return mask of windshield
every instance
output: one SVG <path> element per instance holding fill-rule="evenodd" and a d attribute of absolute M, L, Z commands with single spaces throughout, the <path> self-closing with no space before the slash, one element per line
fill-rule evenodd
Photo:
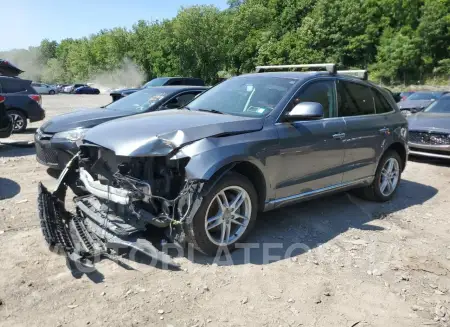
<path fill-rule="evenodd" d="M 449 113 L 450 115 L 450 97 L 443 97 L 445 98 L 441 98 L 440 100 L 433 103 L 424 110 L 424 112 L 433 113 Z"/>
<path fill-rule="evenodd" d="M 169 93 L 169 91 L 163 91 L 160 89 L 154 89 L 150 88 L 148 89 L 144 89 L 140 91 L 134 93 L 109 104 L 104 108 L 111 110 L 129 111 L 136 112 L 144 112 L 146 111 L 157 102 L 166 97 Z"/>
<path fill-rule="evenodd" d="M 409 100 L 435 100 L 439 98 L 442 94 L 441 93 L 431 92 L 417 92 L 406 98 Z"/>
<path fill-rule="evenodd" d="M 297 81 L 296 79 L 262 76 L 242 76 L 229 79 L 216 86 L 192 101 L 189 105 L 189 109 L 194 110 L 201 110 L 214 111 L 232 115 L 249 116 L 264 116 L 269 114 L 276 106 L 284 96 L 293 86 Z"/>
<path fill-rule="evenodd" d="M 168 78 L 155 78 L 143 85 L 143 88 L 158 86 L 162 86 L 170 79 Z"/>

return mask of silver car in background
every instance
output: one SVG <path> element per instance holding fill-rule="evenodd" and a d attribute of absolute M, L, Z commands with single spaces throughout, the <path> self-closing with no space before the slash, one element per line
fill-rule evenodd
<path fill-rule="evenodd" d="M 48 94 L 53 95 L 57 93 L 58 93 L 57 87 L 55 86 L 43 83 L 36 83 L 34 82 L 31 84 L 34 89 L 35 89 L 37 93 L 42 94 Z"/>

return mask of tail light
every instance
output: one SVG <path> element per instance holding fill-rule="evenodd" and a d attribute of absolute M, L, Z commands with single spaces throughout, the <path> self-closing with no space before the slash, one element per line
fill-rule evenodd
<path fill-rule="evenodd" d="M 403 96 L 401 99 L 401 101 L 403 101 L 407 99 L 407 96 Z"/>
<path fill-rule="evenodd" d="M 5 101 L 6 97 L 5 96 L 1 96 L 0 94 L 0 103 L 3 103 Z"/>
<path fill-rule="evenodd" d="M 41 96 L 36 94 L 31 94 L 33 95 L 29 95 L 30 98 L 40 104 L 42 103 L 42 101 Z"/>

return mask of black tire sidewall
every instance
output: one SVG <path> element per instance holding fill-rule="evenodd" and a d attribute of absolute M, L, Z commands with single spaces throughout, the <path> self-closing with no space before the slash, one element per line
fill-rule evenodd
<path fill-rule="evenodd" d="M 54 90 L 50 90 L 49 93 L 50 95 L 54 95 L 55 93 L 55 91 Z"/>
<path fill-rule="evenodd" d="M 191 220 L 186 223 L 188 238 L 188 242 L 192 242 L 194 247 L 201 252 L 208 255 L 215 256 L 220 251 L 226 250 L 224 249 L 219 249 L 220 247 L 209 240 L 205 230 L 205 216 L 209 205 L 220 190 L 230 186 L 239 186 L 246 190 L 251 200 L 252 210 L 249 223 L 245 231 L 237 241 L 227 247 L 228 251 L 230 252 L 234 250 L 237 243 L 244 241 L 254 227 L 258 210 L 258 197 L 255 188 L 248 178 L 240 174 L 233 172 L 228 173 L 213 186 L 206 196 L 204 196 L 198 210 Z"/>
<path fill-rule="evenodd" d="M 390 200 L 394 196 L 398 189 L 399 183 L 400 185 L 402 172 L 401 168 L 403 165 L 402 161 L 398 153 L 394 151 L 389 151 L 384 154 L 378 165 L 374 181 L 373 190 L 375 194 L 376 197 L 381 201 L 386 201 Z M 386 162 L 391 158 L 395 158 L 397 161 L 399 165 L 400 170 L 399 171 L 399 179 L 395 189 L 390 195 L 386 196 L 381 193 L 379 185 L 380 185 L 381 176 L 381 172 Z"/>
<path fill-rule="evenodd" d="M 10 110 L 7 112 L 9 115 L 13 114 L 20 115 L 24 122 L 24 123 L 23 127 L 19 130 L 14 130 L 13 128 L 13 133 L 20 133 L 26 130 L 27 126 L 27 119 L 25 115 L 20 111 L 16 110 Z M 14 129 L 14 126 L 13 127 Z"/>

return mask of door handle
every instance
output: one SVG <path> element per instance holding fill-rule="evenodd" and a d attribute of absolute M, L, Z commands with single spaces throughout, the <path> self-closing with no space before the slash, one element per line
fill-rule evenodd
<path fill-rule="evenodd" d="M 343 140 L 341 139 L 345 138 L 346 134 L 344 133 L 336 133 L 338 134 L 334 134 L 332 135 L 334 139 Z"/>
<path fill-rule="evenodd" d="M 386 127 L 379 130 L 379 132 L 383 134 L 390 134 L 390 129 Z"/>

